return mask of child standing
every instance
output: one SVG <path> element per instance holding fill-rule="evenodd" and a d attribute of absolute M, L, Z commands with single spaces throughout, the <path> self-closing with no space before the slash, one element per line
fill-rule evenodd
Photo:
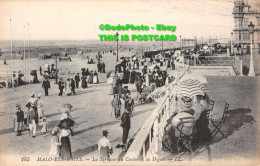
<path fill-rule="evenodd" d="M 56 126 L 52 131 L 51 134 L 52 135 L 51 140 L 51 147 L 49 153 L 50 156 L 59 157 L 60 152 L 60 148 L 58 147 L 62 144 L 60 143 L 59 142 L 59 138 L 57 134 L 59 130 L 58 129 Z"/>
<path fill-rule="evenodd" d="M 42 128 L 41 132 L 43 132 L 45 134 L 47 131 L 47 126 L 48 122 L 46 121 L 46 117 L 43 117 L 42 124 Z"/>

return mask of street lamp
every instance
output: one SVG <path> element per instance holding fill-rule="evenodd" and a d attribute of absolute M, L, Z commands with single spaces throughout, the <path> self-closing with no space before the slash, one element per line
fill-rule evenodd
<path fill-rule="evenodd" d="M 117 37 L 117 60 L 116 60 L 118 63 L 118 36 L 119 36 L 118 32 L 116 33 Z"/>
<path fill-rule="evenodd" d="M 248 76 L 255 76 L 254 67 L 253 60 L 253 56 L 252 43 L 254 30 L 254 26 L 251 21 L 249 25 L 248 24 L 249 30 L 249 31 L 251 38 L 250 55 L 251 53 L 250 58 L 250 65 L 249 72 Z"/>
<path fill-rule="evenodd" d="M 231 54 L 233 54 L 233 43 L 232 45 L 233 37 L 233 32 L 231 32 Z"/>
<path fill-rule="evenodd" d="M 182 49 L 181 46 L 181 34 L 180 37 L 180 51 Z"/>
<path fill-rule="evenodd" d="M 58 71 L 57 64 L 58 56 L 57 58 L 57 53 L 55 53 L 55 58 L 54 56 L 55 64 L 56 68 L 55 66 L 56 69 L 55 74 L 55 82 L 57 85 L 57 75 Z"/>
<path fill-rule="evenodd" d="M 163 39 L 162 42 L 162 57 L 166 58 L 164 56 L 164 54 L 163 43 Z"/>

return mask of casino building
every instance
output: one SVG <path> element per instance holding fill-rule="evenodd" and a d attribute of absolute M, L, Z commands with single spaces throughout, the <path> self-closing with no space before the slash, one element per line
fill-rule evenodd
<path fill-rule="evenodd" d="M 233 31 L 233 35 L 231 34 L 233 42 L 236 44 L 241 44 L 245 47 L 244 48 L 249 46 L 250 42 L 250 37 L 248 25 L 249 25 L 251 21 L 254 25 L 254 30 L 253 41 L 254 47 L 256 47 L 260 48 L 260 1 L 258 0 L 253 0 L 249 1 L 245 0 L 234 0 L 234 5 L 232 15 L 233 13 L 234 21 L 235 25 Z"/>

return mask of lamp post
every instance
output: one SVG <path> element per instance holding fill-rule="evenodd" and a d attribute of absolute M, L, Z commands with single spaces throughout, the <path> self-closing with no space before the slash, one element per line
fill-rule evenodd
<path fill-rule="evenodd" d="M 116 62 L 118 62 L 118 36 L 119 36 L 118 32 L 116 33 L 117 37 L 117 58 Z"/>
<path fill-rule="evenodd" d="M 55 73 L 55 82 L 57 85 L 57 75 L 58 71 L 57 64 L 58 56 L 57 58 L 57 53 L 55 53 L 55 58 L 54 56 L 55 64 L 55 70 L 56 68 Z"/>
<path fill-rule="evenodd" d="M 232 44 L 233 38 L 233 32 L 231 32 L 231 54 L 233 54 L 233 42 Z"/>
<path fill-rule="evenodd" d="M 182 48 L 181 43 L 181 34 L 180 36 L 180 50 L 182 50 L 182 49 L 181 46 Z"/>
<path fill-rule="evenodd" d="M 249 30 L 249 31 L 251 38 L 250 53 L 251 54 L 250 57 L 250 65 L 249 72 L 248 76 L 255 76 L 254 67 L 253 58 L 253 54 L 252 43 L 254 30 L 254 26 L 251 21 L 249 25 L 248 24 Z"/>
<path fill-rule="evenodd" d="M 164 54 L 163 43 L 163 39 L 162 42 L 162 57 L 166 58 L 164 56 Z"/>

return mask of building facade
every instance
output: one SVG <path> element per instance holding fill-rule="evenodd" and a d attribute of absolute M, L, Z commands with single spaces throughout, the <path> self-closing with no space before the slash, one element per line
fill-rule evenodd
<path fill-rule="evenodd" d="M 248 25 L 252 22 L 255 25 L 254 28 L 253 42 L 254 46 L 260 48 L 260 1 L 256 0 L 254 1 L 238 0 L 234 0 L 234 6 L 233 10 L 234 24 L 235 25 L 233 31 L 233 42 L 236 44 L 241 44 L 246 45 L 250 44 L 250 37 Z"/>

